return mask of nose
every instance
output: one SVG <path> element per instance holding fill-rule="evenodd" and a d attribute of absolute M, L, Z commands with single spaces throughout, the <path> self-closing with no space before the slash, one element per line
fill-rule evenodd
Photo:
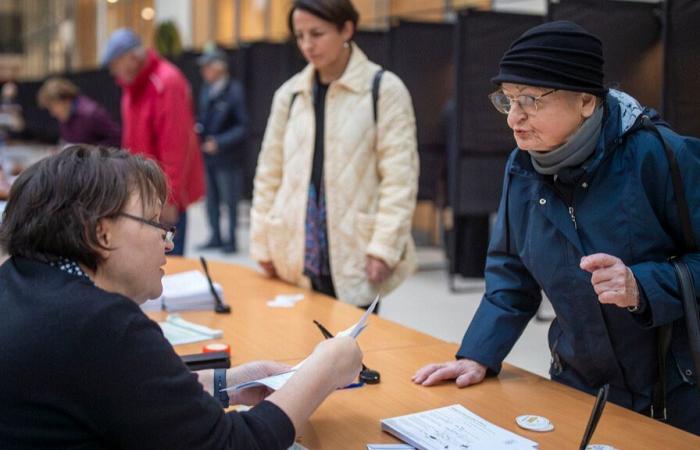
<path fill-rule="evenodd" d="M 517 124 L 523 121 L 527 116 L 527 115 L 520 106 L 520 104 L 516 101 L 511 102 L 511 106 L 507 116 L 507 122 L 510 128 L 512 128 Z"/>

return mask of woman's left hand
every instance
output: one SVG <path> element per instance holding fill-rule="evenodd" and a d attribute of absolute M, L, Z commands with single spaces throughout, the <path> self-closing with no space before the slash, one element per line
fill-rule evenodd
<path fill-rule="evenodd" d="M 379 284 L 385 281 L 392 274 L 393 270 L 382 260 L 367 254 L 366 265 L 366 273 L 370 282 L 372 283 Z"/>
<path fill-rule="evenodd" d="M 591 282 L 601 304 L 613 304 L 619 307 L 635 307 L 639 305 L 639 292 L 637 282 L 631 270 L 618 258 L 614 256 L 602 253 L 598 253 L 581 258 L 580 268 L 587 271 L 592 274 Z"/>
<path fill-rule="evenodd" d="M 290 366 L 272 361 L 255 361 L 237 366 L 229 370 L 231 373 L 229 379 L 233 381 L 233 384 L 229 384 L 229 387 L 242 383 L 267 377 L 276 374 L 290 370 Z M 271 389 L 264 386 L 259 386 L 237 391 L 230 391 L 230 404 L 256 405 L 273 392 Z"/>

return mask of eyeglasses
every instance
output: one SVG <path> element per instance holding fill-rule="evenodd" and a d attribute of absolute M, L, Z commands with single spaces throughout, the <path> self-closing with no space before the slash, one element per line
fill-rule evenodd
<path fill-rule="evenodd" d="M 176 232 L 176 228 L 175 226 L 163 224 L 159 222 L 150 220 L 140 217 L 129 214 L 127 213 L 121 212 L 116 215 L 125 217 L 157 228 L 165 232 L 163 236 L 163 240 L 169 245 L 174 245 L 174 239 Z"/>
<path fill-rule="evenodd" d="M 537 96 L 525 95 L 520 95 L 513 97 L 507 96 L 503 91 L 499 90 L 489 95 L 489 98 L 496 109 L 498 111 L 504 114 L 509 114 L 510 110 L 512 109 L 513 103 L 517 103 L 524 112 L 529 115 L 535 115 L 538 110 L 538 102 L 541 98 L 551 94 L 557 91 L 557 88 Z"/>

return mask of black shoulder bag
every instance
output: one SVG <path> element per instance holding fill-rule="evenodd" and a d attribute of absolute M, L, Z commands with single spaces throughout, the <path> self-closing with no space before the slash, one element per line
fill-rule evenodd
<path fill-rule="evenodd" d="M 696 385 L 700 390 L 700 320 L 694 286 L 689 268 L 685 263 L 674 257 L 670 261 L 674 268 L 678 281 L 683 304 L 685 321 L 688 334 L 689 347 L 695 370 L 695 377 Z M 672 149 L 666 140 L 648 116 L 642 116 L 642 127 L 654 133 L 662 142 L 667 159 L 668 159 L 683 237 L 682 253 L 690 253 L 697 250 L 689 209 L 685 196 L 679 167 Z M 657 332 L 658 340 L 658 354 L 659 378 L 654 389 L 650 411 L 650 417 L 663 421 L 668 421 L 666 398 L 666 359 L 670 344 L 672 332 L 672 324 L 661 326 Z"/>

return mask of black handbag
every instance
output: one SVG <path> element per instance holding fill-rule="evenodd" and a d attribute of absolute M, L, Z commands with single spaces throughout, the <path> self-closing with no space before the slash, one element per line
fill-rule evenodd
<path fill-rule="evenodd" d="M 674 268 L 679 285 L 684 311 L 684 316 L 688 337 L 690 352 L 695 370 L 694 377 L 699 391 L 700 389 L 700 320 L 694 285 L 689 268 L 685 263 L 674 257 L 670 261 Z M 668 160 L 683 236 L 682 254 L 691 253 L 697 250 L 689 209 L 684 192 L 680 170 L 674 154 L 669 144 L 648 116 L 642 116 L 642 127 L 657 135 L 663 145 L 666 156 Z M 653 392 L 650 413 L 650 417 L 664 421 L 668 420 L 666 404 L 666 359 L 670 344 L 672 332 L 672 324 L 662 326 L 657 330 L 659 378 Z"/>

